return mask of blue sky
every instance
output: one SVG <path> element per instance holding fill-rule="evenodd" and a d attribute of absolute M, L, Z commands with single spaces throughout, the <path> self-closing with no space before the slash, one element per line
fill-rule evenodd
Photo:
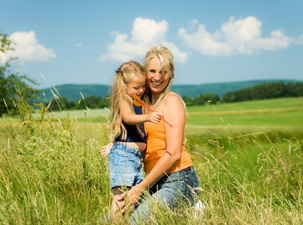
<path fill-rule="evenodd" d="M 303 80 L 303 0 L 256 0 L 252 1 L 220 0 L 213 0 L 135 1 L 86 1 L 54 0 L 50 1 L 32 0 L 0 0 L 0 32 L 5 33 L 16 43 L 14 52 L 4 55 L 0 53 L 0 59 L 2 63 L 10 56 L 15 56 L 19 59 L 11 65 L 11 71 L 26 75 L 40 83 L 40 88 L 67 83 L 82 84 L 111 84 L 114 76 L 114 72 L 124 61 L 135 60 L 142 63 L 146 52 L 150 47 L 157 45 L 164 45 L 171 49 L 175 57 L 175 77 L 174 84 L 197 84 L 238 81 L 260 79 L 288 79 Z M 41 73 L 46 78 L 47 82 L 42 78 Z"/>

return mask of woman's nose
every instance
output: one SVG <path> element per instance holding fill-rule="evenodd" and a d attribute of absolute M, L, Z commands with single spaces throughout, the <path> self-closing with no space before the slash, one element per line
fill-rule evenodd
<path fill-rule="evenodd" d="M 160 72 L 157 72 L 154 77 L 154 79 L 160 80 L 162 76 Z"/>

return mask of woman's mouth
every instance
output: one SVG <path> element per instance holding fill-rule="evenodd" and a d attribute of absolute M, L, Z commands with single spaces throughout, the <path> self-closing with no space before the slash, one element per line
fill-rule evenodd
<path fill-rule="evenodd" d="M 152 85 L 156 87 L 161 85 L 163 83 L 161 82 L 155 82 L 151 81 L 152 84 L 154 84 Z"/>

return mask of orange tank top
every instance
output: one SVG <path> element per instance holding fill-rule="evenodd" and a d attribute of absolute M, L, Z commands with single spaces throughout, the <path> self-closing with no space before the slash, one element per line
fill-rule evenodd
<path fill-rule="evenodd" d="M 144 169 L 147 174 L 149 173 L 164 153 L 165 153 L 166 149 L 165 131 L 163 119 L 159 124 L 155 124 L 150 122 L 146 122 L 145 125 L 146 132 L 147 136 L 147 145 L 144 162 Z M 184 143 L 184 139 L 183 138 L 182 149 L 182 154 L 180 160 L 177 161 L 175 165 L 169 172 L 169 174 L 186 168 L 192 165 L 192 162 L 190 158 L 188 153 L 186 151 Z M 185 122 L 186 124 L 186 120 L 185 118 Z"/>

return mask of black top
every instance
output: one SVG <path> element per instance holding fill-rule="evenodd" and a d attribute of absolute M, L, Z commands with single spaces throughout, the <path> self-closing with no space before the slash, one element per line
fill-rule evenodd
<path fill-rule="evenodd" d="M 145 132 L 144 125 L 143 123 L 138 125 L 139 129 L 142 131 L 143 135 L 143 137 L 140 133 L 137 128 L 137 125 L 129 125 L 125 123 L 122 121 L 125 128 L 127 132 L 126 140 L 122 140 L 122 134 L 115 138 L 115 142 L 142 142 L 147 143 L 147 137 Z M 136 114 L 142 114 L 142 110 L 141 107 L 134 105 L 133 105 L 135 113 Z"/>

